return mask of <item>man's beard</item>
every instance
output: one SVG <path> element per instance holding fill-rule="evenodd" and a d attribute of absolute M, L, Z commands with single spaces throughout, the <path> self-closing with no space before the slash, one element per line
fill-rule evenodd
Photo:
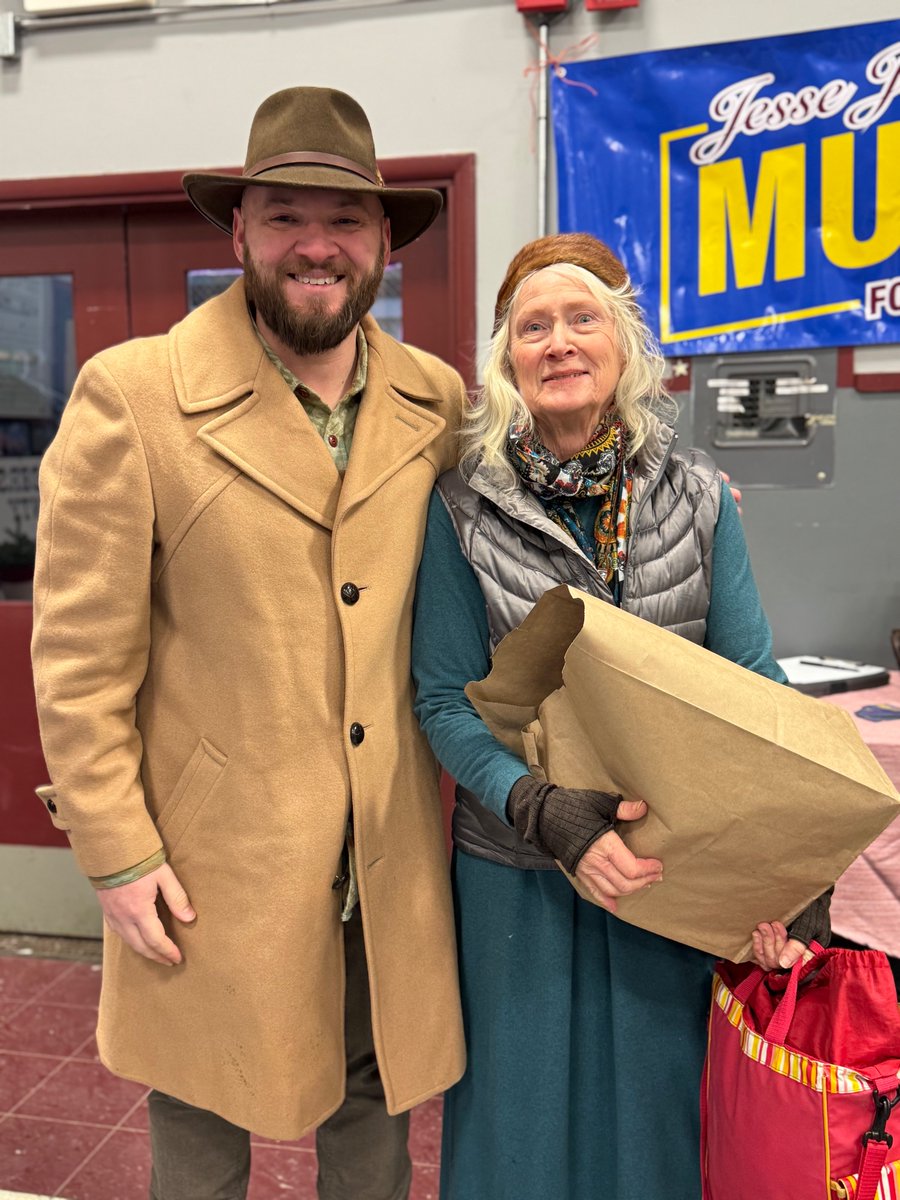
<path fill-rule="evenodd" d="M 302 357 L 323 353 L 336 347 L 343 342 L 373 305 L 384 274 L 385 252 L 382 244 L 375 264 L 370 272 L 359 276 L 349 264 L 342 270 L 329 265 L 298 260 L 290 273 L 301 275 L 324 269 L 344 276 L 347 284 L 347 299 L 335 313 L 328 310 L 328 300 L 310 296 L 303 312 L 295 308 L 285 299 L 284 288 L 285 271 L 282 267 L 266 270 L 259 268 L 246 245 L 244 257 L 245 286 L 248 297 L 255 306 L 257 314 L 278 339 L 295 354 Z"/>

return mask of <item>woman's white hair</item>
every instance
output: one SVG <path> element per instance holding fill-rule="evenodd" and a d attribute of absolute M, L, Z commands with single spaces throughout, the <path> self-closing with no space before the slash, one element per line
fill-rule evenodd
<path fill-rule="evenodd" d="M 589 271 L 569 262 L 543 267 L 573 282 L 586 286 L 594 298 L 613 319 L 616 339 L 623 365 L 614 396 L 614 408 L 628 430 L 627 454 L 634 455 L 647 438 L 654 415 L 670 424 L 677 414 L 677 405 L 663 386 L 664 358 L 636 303 L 634 290 L 628 282 L 617 288 L 611 288 Z M 539 272 L 534 271 L 524 277 L 515 289 L 492 338 L 484 364 L 484 382 L 474 404 L 466 413 L 461 438 L 463 464 L 472 467 L 478 459 L 502 475 L 515 475 L 506 454 L 508 427 L 514 422 L 534 430 L 534 422 L 517 388 L 510 355 L 510 324 L 522 287 Z"/>

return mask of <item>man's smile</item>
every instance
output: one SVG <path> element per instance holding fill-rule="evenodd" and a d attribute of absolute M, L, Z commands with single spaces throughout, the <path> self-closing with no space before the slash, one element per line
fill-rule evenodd
<path fill-rule="evenodd" d="M 343 276 L 336 275 L 322 276 L 322 277 L 292 273 L 288 273 L 288 277 L 295 282 L 306 285 L 319 286 L 335 285 Z"/>

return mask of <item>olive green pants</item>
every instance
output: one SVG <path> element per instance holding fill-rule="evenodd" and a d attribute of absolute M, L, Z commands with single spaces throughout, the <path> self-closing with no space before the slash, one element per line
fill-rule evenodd
<path fill-rule="evenodd" d="M 347 1059 L 347 1094 L 343 1106 L 316 1130 L 318 1164 L 318 1195 L 321 1200 L 408 1200 L 412 1170 L 407 1148 L 408 1114 L 392 1117 L 387 1113 L 373 1045 L 367 969 L 359 910 L 343 926 L 347 984 L 345 1012 L 345 1035 Z M 250 1133 L 214 1114 L 155 1091 L 149 1097 L 150 1131 L 153 1163 L 149 1200 L 245 1200 L 250 1174 Z"/>

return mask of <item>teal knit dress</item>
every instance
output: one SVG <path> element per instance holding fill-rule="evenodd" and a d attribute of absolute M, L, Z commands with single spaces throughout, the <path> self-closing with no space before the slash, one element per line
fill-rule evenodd
<path fill-rule="evenodd" d="M 441 1171 L 441 1200 L 700 1200 L 699 1149 L 699 1086 L 705 1047 L 712 960 L 703 953 L 629 925 L 579 898 L 560 871 L 524 871 L 455 851 L 453 867 L 462 996 L 468 1054 L 467 1074 L 446 1096 Z M 417 687 L 417 714 L 440 761 L 456 779 L 502 817 L 511 783 L 528 772 L 524 763 L 494 739 L 463 695 L 466 682 L 484 677 L 490 669 L 489 634 L 483 597 L 438 494 L 432 496 L 416 595 L 412 667 Z M 739 516 L 729 490 L 724 487 L 713 547 L 712 585 L 706 647 L 773 679 L 784 679 L 771 654 L 771 637 L 751 572 Z"/>

